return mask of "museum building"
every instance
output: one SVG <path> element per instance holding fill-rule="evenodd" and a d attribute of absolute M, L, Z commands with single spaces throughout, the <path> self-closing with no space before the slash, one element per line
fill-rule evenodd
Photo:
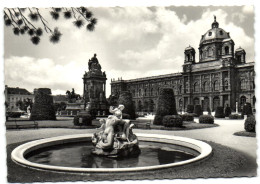
<path fill-rule="evenodd" d="M 156 103 L 160 88 L 165 87 L 171 87 L 174 91 L 176 101 L 176 105 L 179 111 L 184 111 L 188 104 L 201 104 L 204 110 L 206 110 L 208 106 L 213 112 L 217 106 L 230 106 L 234 112 L 236 109 L 236 103 L 238 107 L 239 112 L 243 104 L 250 102 L 254 109 L 256 99 L 254 91 L 255 85 L 254 80 L 255 76 L 254 67 L 254 62 L 246 62 L 246 51 L 240 47 L 234 51 L 235 44 L 229 33 L 220 28 L 215 16 L 214 17 L 214 21 L 211 26 L 211 29 L 206 32 L 201 38 L 198 50 L 199 50 L 199 62 L 195 62 L 195 49 L 189 45 L 184 51 L 184 59 L 183 70 L 181 73 L 177 73 L 127 80 L 120 79 L 111 81 L 111 95 L 119 95 L 121 91 L 130 91 L 132 95 L 133 101 L 137 112 L 154 112 L 156 109 Z"/>

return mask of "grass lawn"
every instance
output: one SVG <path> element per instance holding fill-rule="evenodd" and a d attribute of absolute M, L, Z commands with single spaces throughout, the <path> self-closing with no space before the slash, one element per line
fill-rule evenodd
<path fill-rule="evenodd" d="M 38 170 L 18 165 L 11 160 L 10 156 L 13 149 L 24 142 L 7 145 L 7 157 L 8 177 L 7 175 L 8 182 L 24 183 L 29 182 L 53 182 L 76 181 L 86 181 L 109 180 L 123 180 L 158 179 L 174 179 L 178 178 L 182 179 L 187 178 L 197 178 L 236 177 L 247 176 L 251 177 L 256 176 L 256 168 L 257 170 L 256 160 L 240 152 L 234 150 L 225 146 L 220 145 L 213 142 L 209 142 L 205 141 L 211 145 L 213 149 L 213 154 L 208 158 L 204 160 L 187 165 L 171 168 L 157 170 L 151 171 L 116 173 L 66 173 L 42 170 Z"/>

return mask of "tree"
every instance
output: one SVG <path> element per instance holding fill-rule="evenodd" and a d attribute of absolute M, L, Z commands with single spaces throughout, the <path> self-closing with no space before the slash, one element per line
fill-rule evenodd
<path fill-rule="evenodd" d="M 128 114 L 130 117 L 130 119 L 135 119 L 135 110 L 134 105 L 132 100 L 132 96 L 130 92 L 128 91 L 122 91 L 119 96 L 118 101 L 118 105 L 122 104 L 123 106 L 124 104 L 125 109 L 124 107 L 123 113 Z"/>
<path fill-rule="evenodd" d="M 28 33 L 33 44 L 37 45 L 40 41 L 40 38 L 43 34 L 43 30 L 48 34 L 50 34 L 50 42 L 55 43 L 59 42 L 60 38 L 62 35 L 57 26 L 55 29 L 50 27 L 47 21 L 45 16 L 45 19 L 42 14 L 38 8 L 4 8 L 4 21 L 6 26 L 12 26 L 14 35 L 25 35 L 25 33 Z M 97 19 L 93 17 L 93 13 L 88 9 L 84 7 L 76 8 L 70 7 L 72 8 L 49 8 L 49 12 L 53 20 L 55 21 L 59 20 L 62 16 L 66 19 L 73 19 L 72 23 L 78 28 L 82 28 L 87 22 L 86 30 L 90 31 L 94 31 L 95 27 L 97 23 Z"/>
<path fill-rule="evenodd" d="M 50 94 L 46 94 L 46 90 L 43 88 L 39 88 L 35 96 L 35 102 L 32 107 L 32 111 L 31 113 L 30 120 L 56 120 L 55 111 L 53 103 L 53 98 Z"/>
<path fill-rule="evenodd" d="M 162 123 L 163 117 L 167 115 L 177 115 L 176 104 L 173 89 L 171 88 L 162 88 L 161 87 L 160 92 L 157 102 L 157 106 L 156 113 L 154 120 L 154 124 L 159 125 L 163 124 Z"/>

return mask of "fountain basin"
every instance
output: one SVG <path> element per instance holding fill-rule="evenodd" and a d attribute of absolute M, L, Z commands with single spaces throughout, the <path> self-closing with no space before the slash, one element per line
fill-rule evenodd
<path fill-rule="evenodd" d="M 192 159 L 184 160 L 179 162 L 157 165 L 153 165 L 137 167 L 129 167 L 117 168 L 88 168 L 76 167 L 62 166 L 50 165 L 39 163 L 32 162 L 26 159 L 26 155 L 31 153 L 40 149 L 72 143 L 87 142 L 91 142 L 92 134 L 78 134 L 76 135 L 71 135 L 61 136 L 43 139 L 37 140 L 23 144 L 14 149 L 11 155 L 12 160 L 16 162 L 21 165 L 33 168 L 49 170 L 57 171 L 78 172 L 126 172 L 133 171 L 152 170 L 157 169 L 174 167 L 192 163 L 201 160 L 205 158 L 211 154 L 212 150 L 211 146 L 201 141 L 193 139 L 182 137 L 164 135 L 152 134 L 136 134 L 140 142 L 153 142 L 157 144 L 163 144 L 182 147 L 184 151 L 196 155 Z"/>

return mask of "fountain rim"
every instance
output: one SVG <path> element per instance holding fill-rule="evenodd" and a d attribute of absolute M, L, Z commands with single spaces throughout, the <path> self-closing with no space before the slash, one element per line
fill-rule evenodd
<path fill-rule="evenodd" d="M 70 172 L 95 172 L 93 173 L 105 172 L 109 173 L 114 172 L 121 172 L 142 171 L 169 168 L 189 164 L 203 159 L 209 156 L 212 152 L 212 147 L 208 144 L 202 141 L 185 137 L 173 136 L 170 135 L 152 134 L 136 133 L 139 141 L 146 141 L 157 142 L 162 143 L 173 144 L 193 149 L 199 152 L 200 154 L 194 158 L 179 162 L 160 165 L 146 166 L 141 167 L 119 168 L 87 168 L 69 167 L 48 165 L 31 162 L 24 158 L 24 157 L 28 152 L 45 147 L 66 143 L 74 142 L 78 139 L 91 138 L 93 134 L 79 134 L 60 136 L 48 138 L 41 139 L 28 142 L 17 147 L 12 151 L 11 156 L 12 160 L 18 164 L 32 168 L 39 169 L 55 171 Z"/>

